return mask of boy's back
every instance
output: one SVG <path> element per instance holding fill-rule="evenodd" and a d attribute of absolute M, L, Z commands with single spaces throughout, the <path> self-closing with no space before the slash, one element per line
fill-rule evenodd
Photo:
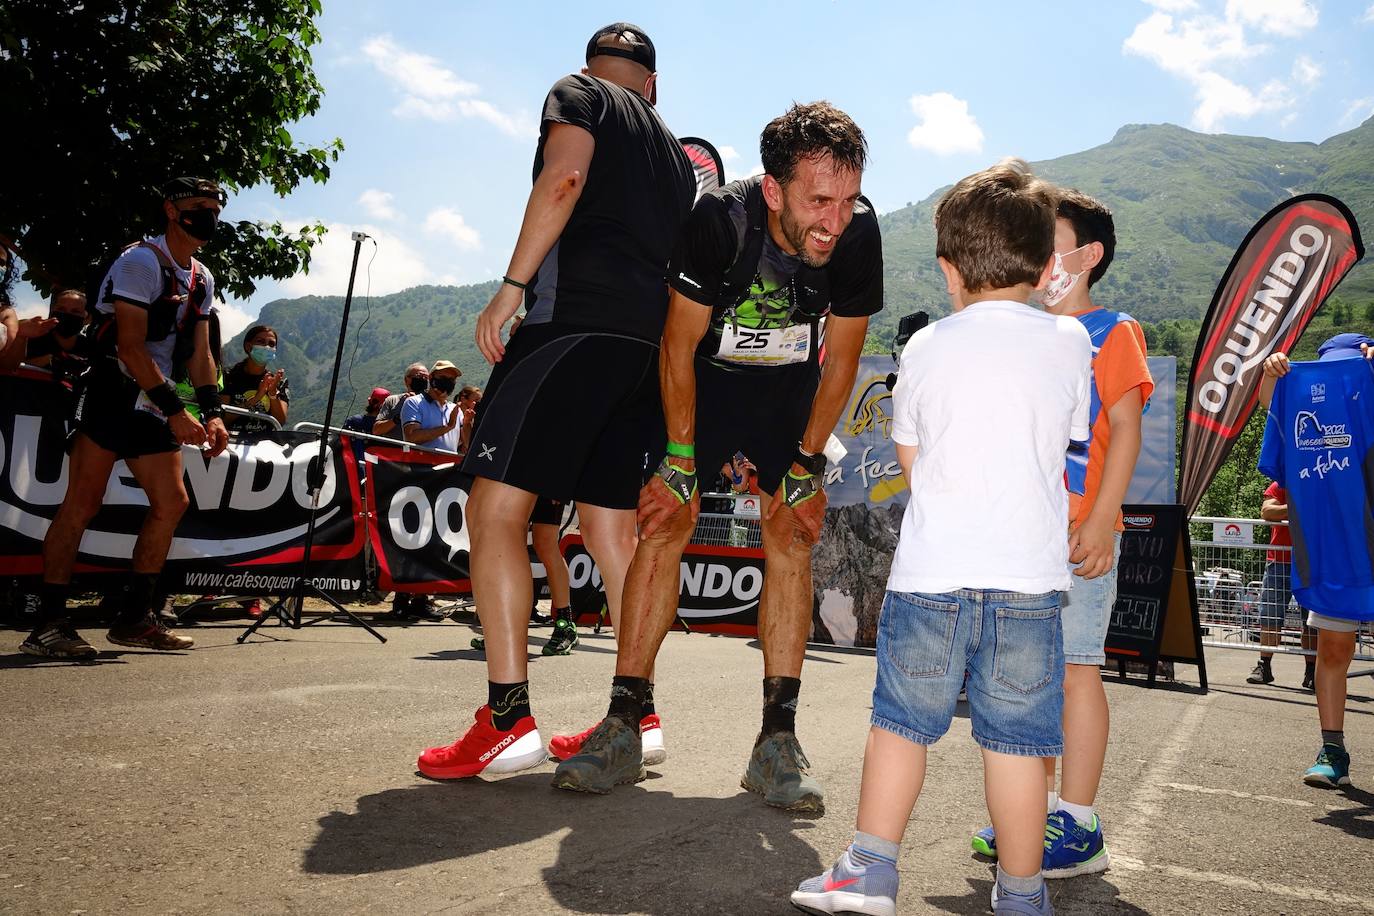
<path fill-rule="evenodd" d="M 888 591 L 941 593 L 963 588 L 997 589 L 1032 594 L 1070 588 L 1067 560 L 1068 498 L 1064 483 L 1064 458 L 1070 440 L 1088 438 L 1091 343 L 1080 321 L 1050 315 L 1014 301 L 985 301 L 973 303 L 915 335 L 904 350 L 893 400 L 893 440 L 918 449 L 909 480 L 911 491 L 888 584 Z"/>

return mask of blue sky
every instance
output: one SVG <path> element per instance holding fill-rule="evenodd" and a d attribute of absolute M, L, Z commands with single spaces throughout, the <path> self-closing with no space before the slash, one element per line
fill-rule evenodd
<path fill-rule="evenodd" d="M 230 201 L 231 218 L 320 219 L 332 230 L 309 275 L 262 285 L 252 300 L 227 304 L 225 326 L 236 332 L 272 299 L 309 294 L 343 294 L 352 247 L 347 232 L 358 227 L 379 239 L 369 278 L 373 296 L 424 283 L 472 283 L 501 276 L 514 242 L 528 189 L 539 109 L 551 82 L 581 67 L 585 40 L 600 25 L 626 18 L 644 27 L 658 47 L 660 110 L 675 133 L 707 137 L 725 154 L 729 178 L 757 169 L 760 127 L 793 102 L 827 98 L 851 114 L 868 135 L 873 159 L 863 187 L 880 211 L 895 209 L 1007 154 L 1043 160 L 1103 144 L 1124 124 L 1168 122 L 1202 130 L 1317 142 L 1356 125 L 1374 113 L 1374 6 L 1369 0 L 1194 0 L 920 3 L 844 0 L 710 6 L 584 2 L 575 4 L 328 0 L 314 57 L 326 93 L 320 113 L 291 132 L 315 142 L 341 137 L 347 146 L 326 186 L 305 185 L 287 199 L 253 188 Z M 33 310 L 37 298 L 27 290 L 19 298 Z M 731 16 L 716 23 L 707 11 Z"/>

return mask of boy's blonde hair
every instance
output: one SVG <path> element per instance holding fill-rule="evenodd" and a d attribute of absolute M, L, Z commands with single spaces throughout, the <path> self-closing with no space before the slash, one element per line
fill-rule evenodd
<path fill-rule="evenodd" d="M 1053 253 L 1057 197 L 1055 187 L 1034 175 L 1025 160 L 1010 157 L 989 168 L 964 178 L 942 197 L 935 210 L 936 254 L 957 268 L 967 292 L 974 293 L 990 289 L 1004 289 L 1027 283 L 1035 286 Z"/>

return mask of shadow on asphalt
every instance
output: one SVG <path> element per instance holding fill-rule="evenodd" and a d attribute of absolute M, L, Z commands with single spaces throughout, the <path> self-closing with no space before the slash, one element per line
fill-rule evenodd
<path fill-rule="evenodd" d="M 1052 905 L 1065 912 L 1109 912 L 1113 914 L 1149 914 L 1147 911 L 1120 899 L 1120 890 L 1102 876 L 1087 876 L 1068 881 L 1052 881 L 1047 883 Z M 962 896 L 948 896 L 930 895 L 922 898 L 928 907 L 952 914 L 986 914 L 990 912 L 990 897 L 995 877 L 995 865 L 988 864 L 988 879 L 967 879 L 970 891 Z"/>
<path fill-rule="evenodd" d="M 1315 819 L 1315 823 L 1336 827 L 1352 836 L 1364 839 L 1374 839 L 1374 793 L 1352 786 L 1348 786 L 1335 790 L 1340 795 L 1363 806 L 1343 808 L 1328 811 L 1325 816 Z"/>
<path fill-rule="evenodd" d="M 356 813 L 333 812 L 320 819 L 320 832 L 304 856 L 303 869 L 310 874 L 355 875 L 394 871 L 511 848 L 564 832 L 555 861 L 542 868 L 547 892 L 565 909 L 588 913 L 640 912 L 675 916 L 685 912 L 744 913 L 789 912 L 788 896 L 800 880 L 821 873 L 827 865 L 801 836 L 816 825 L 765 806 L 755 797 L 743 792 L 733 798 L 686 798 L 633 786 L 617 788 L 611 797 L 593 797 L 552 790 L 547 770 L 487 781 L 477 778 L 392 789 L 359 798 Z M 501 876 L 493 873 L 481 888 L 454 889 L 466 897 L 501 888 Z"/>
<path fill-rule="evenodd" d="M 1315 696 L 1304 691 L 1296 698 L 1290 698 L 1287 693 L 1277 693 L 1272 690 L 1248 690 L 1230 689 L 1212 686 L 1214 692 L 1272 702 L 1310 707 L 1313 711 L 1313 717 L 1315 721 L 1317 708 Z M 1352 708 L 1351 703 L 1370 703 L 1371 697 L 1352 692 L 1348 695 L 1345 715 L 1355 715 L 1374 716 L 1374 710 Z"/>
<path fill-rule="evenodd" d="M 154 653 L 131 652 L 117 652 L 103 649 L 96 658 L 86 661 L 75 661 L 64 659 L 38 657 L 20 653 L 0 656 L 0 670 L 40 667 L 42 668 L 59 666 L 94 667 L 113 664 L 127 664 L 122 655 L 142 655 Z M 167 653 L 184 658 L 188 653 L 183 652 Z"/>

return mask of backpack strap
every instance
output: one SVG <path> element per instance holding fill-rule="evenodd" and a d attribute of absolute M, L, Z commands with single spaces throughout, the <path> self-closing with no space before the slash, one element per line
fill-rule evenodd
<path fill-rule="evenodd" d="M 735 218 L 736 242 L 734 259 L 726 271 L 720 293 L 714 307 L 721 310 L 731 308 L 743 301 L 757 275 L 759 261 L 762 255 L 767 221 L 767 209 L 764 201 L 761 181 L 754 181 L 746 186 L 742 202 L 742 213 Z"/>

